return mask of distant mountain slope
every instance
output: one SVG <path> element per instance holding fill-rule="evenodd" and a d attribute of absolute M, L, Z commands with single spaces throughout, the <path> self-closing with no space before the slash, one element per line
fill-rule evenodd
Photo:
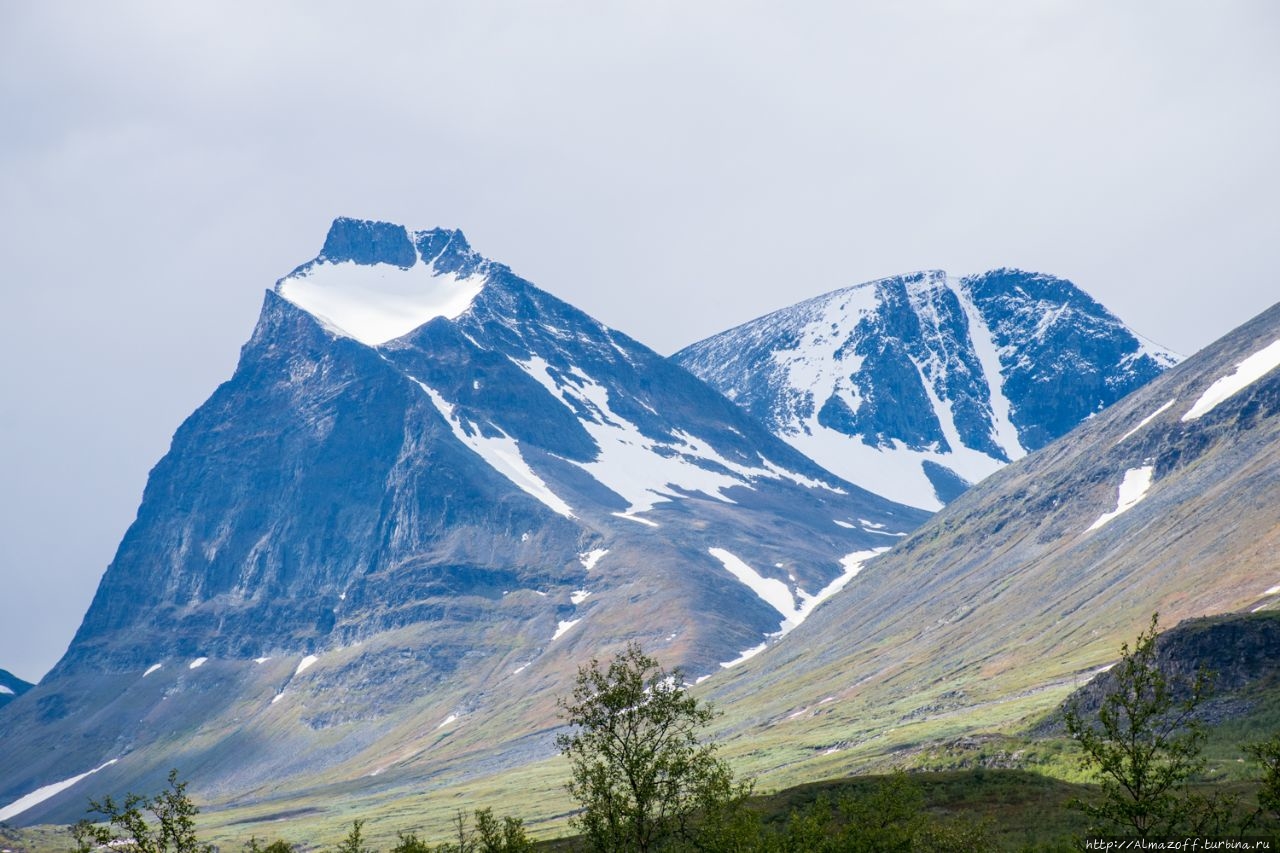
<path fill-rule="evenodd" d="M 1070 282 L 1047 275 L 1004 269 L 956 279 L 940 271 L 920 272 L 853 286 L 791 306 L 687 347 L 672 357 L 765 422 L 775 433 L 844 478 L 904 503 L 934 510 L 1004 464 L 1042 446 L 1156 376 L 1177 360 L 1176 356 L 1138 337 L 1102 306 Z"/>
<path fill-rule="evenodd" d="M 27 692 L 33 685 L 13 675 L 6 670 L 0 669 L 0 708 L 2 708 L 17 697 Z"/>
<path fill-rule="evenodd" d="M 89 783 L 104 791 L 141 790 L 181 764 L 207 797 L 230 798 L 360 780 L 435 779 L 509 766 L 550 754 L 556 695 L 566 693 L 577 664 L 635 639 L 696 675 L 715 672 L 803 621 L 817 603 L 855 575 L 865 558 L 897 541 L 927 516 L 854 487 L 819 467 L 687 371 L 474 252 L 460 232 L 342 219 L 334 222 L 319 256 L 276 283 L 234 374 L 180 428 L 149 480 L 139 509 L 68 651 L 43 683 L 0 720 L 0 804 L 98 767 Z M 18 821 L 77 818 L 85 796 L 74 788 L 22 813 Z"/>
<path fill-rule="evenodd" d="M 890 553 L 871 562 L 845 590 L 782 643 L 711 683 L 711 697 L 733 712 L 736 750 L 770 756 L 770 779 L 833 774 L 870 763 L 892 764 L 899 752 L 938 738 L 1025 725 L 1114 658 L 1120 643 L 1136 636 L 1156 610 L 1168 627 L 1187 617 L 1280 607 L 1280 409 L 1280 306 L 1276 306 L 1042 449 L 996 473 L 945 508 Z"/>

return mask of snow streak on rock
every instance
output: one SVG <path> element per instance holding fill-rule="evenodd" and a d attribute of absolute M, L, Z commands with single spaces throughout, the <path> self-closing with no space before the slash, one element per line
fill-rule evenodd
<path fill-rule="evenodd" d="M 1182 422 L 1189 422 L 1207 414 L 1224 401 L 1243 390 L 1269 373 L 1280 365 L 1280 339 L 1240 362 L 1232 373 L 1213 382 L 1182 418 Z"/>
<path fill-rule="evenodd" d="M 69 779 L 47 785 L 42 787 L 0 809 L 0 821 L 5 821 L 22 813 L 76 784 L 83 779 L 107 767 L 117 763 L 118 759 L 112 759 L 97 767 Z"/>
<path fill-rule="evenodd" d="M 1118 491 L 1117 505 L 1115 509 L 1100 516 L 1087 530 L 1092 531 L 1100 528 L 1112 520 L 1130 509 L 1144 499 L 1152 483 L 1154 467 L 1149 465 L 1143 467 L 1127 470 Z"/>
<path fill-rule="evenodd" d="M 574 517 L 570 506 L 553 492 L 541 478 L 527 464 L 520 452 L 518 442 L 494 427 L 499 434 L 495 437 L 486 437 L 476 425 L 465 421 L 455 414 L 455 407 L 436 391 L 424 383 L 415 379 L 415 383 L 425 392 L 458 439 L 474 451 L 492 467 L 521 489 L 532 496 L 557 513 L 568 518 Z"/>
<path fill-rule="evenodd" d="M 1147 416 L 1134 427 L 1118 439 L 1117 444 L 1126 440 L 1136 434 L 1152 422 L 1161 414 L 1173 406 L 1176 402 L 1176 398 L 1169 400 L 1153 412 Z"/>

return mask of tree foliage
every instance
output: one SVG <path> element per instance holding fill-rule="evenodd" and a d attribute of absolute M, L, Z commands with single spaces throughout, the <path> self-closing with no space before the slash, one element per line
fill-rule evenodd
<path fill-rule="evenodd" d="M 474 828 L 463 810 L 458 810 L 451 821 L 453 828 L 453 839 L 439 844 L 433 848 L 413 834 L 400 832 L 398 843 L 389 853 L 529 853 L 533 848 L 532 842 L 528 839 L 521 819 L 508 816 L 495 817 L 491 808 L 484 808 L 474 811 Z"/>
<path fill-rule="evenodd" d="M 352 829 L 335 850 L 335 853 L 375 853 L 371 849 L 365 846 L 362 831 L 365 820 L 355 819 L 352 824 Z"/>
<path fill-rule="evenodd" d="M 195 831 L 194 818 L 199 810 L 186 793 L 187 782 L 179 780 L 176 768 L 169 773 L 165 790 L 151 797 L 129 793 L 121 803 L 108 796 L 100 801 L 90 800 L 89 813 L 101 815 L 99 822 L 83 819 L 72 827 L 77 853 L 88 853 L 96 847 L 106 846 L 119 853 L 211 853 L 213 846 L 199 841 Z"/>
<path fill-rule="evenodd" d="M 579 669 L 572 697 L 559 703 L 572 731 L 559 736 L 556 742 L 571 764 L 572 778 L 567 787 L 582 808 L 574 823 L 593 851 L 642 853 L 678 843 L 698 845 L 703 822 L 712 821 L 721 828 L 733 825 L 731 810 L 745 798 L 749 787 L 736 783 L 727 764 L 717 757 L 715 745 L 700 742 L 697 732 L 713 718 L 713 711 L 686 691 L 680 670 L 667 671 L 633 642 L 603 669 L 597 660 Z"/>
<path fill-rule="evenodd" d="M 951 851 L 973 853 L 995 849 L 987 824 L 963 819 L 937 820 L 926 814 L 923 791 L 905 772 L 896 771 L 892 776 L 856 791 L 845 791 L 835 798 L 823 797 L 803 808 L 792 811 L 780 833 L 764 838 L 757 849 L 774 853 L 947 853 Z"/>
<path fill-rule="evenodd" d="M 1181 828 L 1208 829 L 1223 817 L 1222 803 L 1197 798 L 1186 785 L 1205 766 L 1201 751 L 1206 733 L 1193 714 L 1207 695 L 1210 680 L 1202 670 L 1193 679 L 1171 680 L 1156 664 L 1156 642 L 1159 635 L 1158 614 L 1153 614 L 1149 627 L 1140 634 L 1131 650 L 1127 642 L 1121 646 L 1121 660 L 1110 670 L 1114 687 L 1103 699 L 1095 720 L 1085 715 L 1076 703 L 1065 712 L 1067 731 L 1083 749 L 1081 766 L 1095 773 L 1101 784 L 1102 800 L 1075 803 L 1098 823 L 1096 830 L 1146 837 L 1174 832 Z"/>
<path fill-rule="evenodd" d="M 1262 775 L 1257 796 L 1258 802 L 1258 817 L 1266 817 L 1280 826 L 1280 734 L 1276 734 L 1267 740 L 1246 745 L 1244 750 L 1261 764 Z"/>

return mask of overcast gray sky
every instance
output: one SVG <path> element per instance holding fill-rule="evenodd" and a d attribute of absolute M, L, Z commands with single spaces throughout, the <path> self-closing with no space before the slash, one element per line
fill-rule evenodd
<path fill-rule="evenodd" d="M 175 427 L 230 374 L 255 321 L 263 288 L 318 252 L 330 219 L 340 214 L 463 229 L 479 251 L 663 353 L 808 296 L 889 274 L 934 266 L 962 273 L 1010 265 L 1068 276 L 1148 337 L 1183 354 L 1199 348 L 1280 299 L 1280 50 L 1280 3 L 1258 2 L 722 2 L 140 2 L 0 2 L 0 284 L 6 328 L 0 339 L 0 666 L 35 680 L 63 653 Z"/>

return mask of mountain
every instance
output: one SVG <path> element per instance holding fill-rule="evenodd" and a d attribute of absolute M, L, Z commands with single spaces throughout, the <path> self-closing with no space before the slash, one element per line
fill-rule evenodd
<path fill-rule="evenodd" d="M 150 476 L 139 508 L 66 654 L 44 680 L 0 717 L 0 805 L 90 771 L 93 777 L 22 811 L 17 822 L 76 819 L 87 791 L 152 790 L 170 767 L 181 767 L 206 803 L 260 802 L 301 790 L 436 786 L 550 755 L 558 695 L 566 695 L 577 665 L 636 640 L 695 678 L 740 661 L 791 629 L 858 572 L 863 560 L 898 540 L 927 516 L 864 491 L 819 467 L 689 372 L 476 253 L 460 232 L 339 218 L 318 256 L 275 284 L 233 375 L 181 426 Z"/>
<path fill-rule="evenodd" d="M 33 685 L 13 675 L 6 670 L 0 669 L 0 708 L 2 708 L 17 697 L 27 692 Z"/>
<path fill-rule="evenodd" d="M 1167 628 L 1194 616 L 1277 609 L 1280 604 L 1280 503 L 1280 324 L 1279 304 L 1048 445 L 976 484 L 887 554 L 870 562 L 853 582 L 783 642 L 709 684 L 711 698 L 734 711 L 730 753 L 770 756 L 769 782 L 838 775 L 851 769 L 905 762 L 926 744 L 982 732 L 1022 731 L 1115 658 L 1121 642 L 1131 642 L 1156 611 Z"/>
<path fill-rule="evenodd" d="M 900 502 L 934 510 L 1007 463 L 1041 447 L 1159 375 L 1178 360 L 1175 355 L 1137 336 L 1090 296 L 1066 280 L 1042 274 L 1003 269 L 955 279 L 941 271 L 926 271 L 860 284 L 796 304 L 694 344 L 672 357 L 763 421 L 779 436 L 842 477 Z"/>

